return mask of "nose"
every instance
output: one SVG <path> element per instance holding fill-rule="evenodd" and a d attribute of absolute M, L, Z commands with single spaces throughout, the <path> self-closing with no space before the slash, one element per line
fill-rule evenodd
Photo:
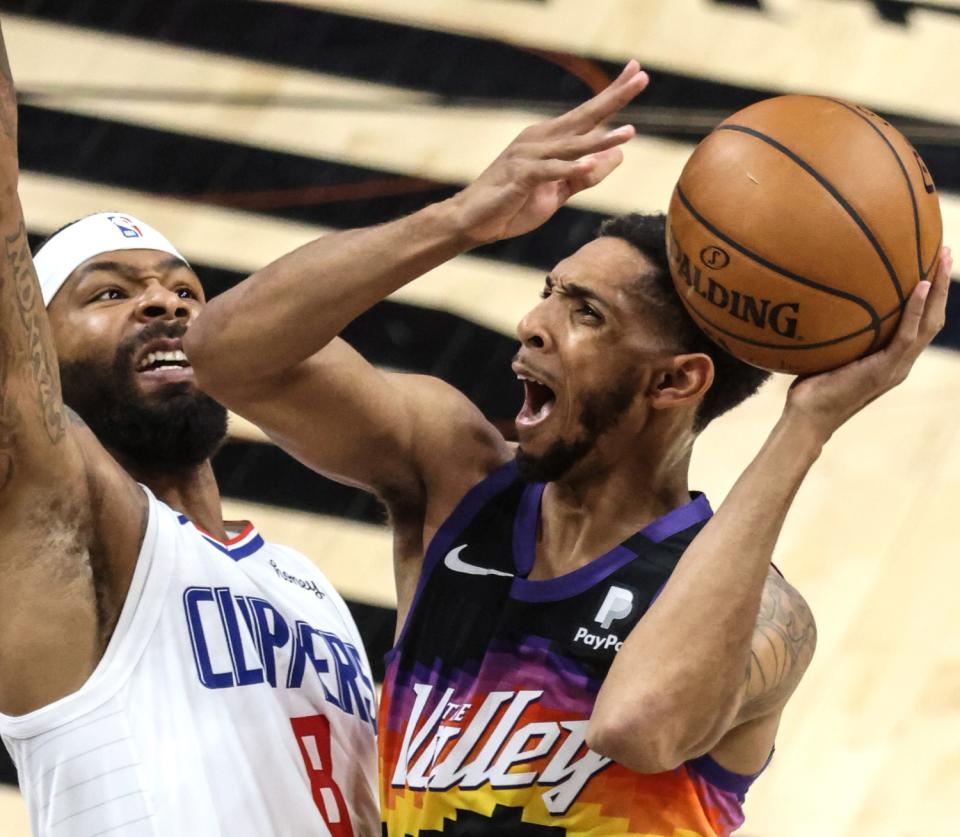
<path fill-rule="evenodd" d="M 156 320 L 167 320 L 171 321 L 188 320 L 191 316 L 191 308 L 188 304 L 189 300 L 180 297 L 177 291 L 166 287 L 160 281 L 150 280 L 146 285 L 137 302 L 136 314 L 138 319 L 143 322 L 148 322 Z"/>
<path fill-rule="evenodd" d="M 520 321 L 517 327 L 517 335 L 522 345 L 527 348 L 546 349 L 550 344 L 549 333 L 545 319 L 542 302 L 529 311 Z"/>

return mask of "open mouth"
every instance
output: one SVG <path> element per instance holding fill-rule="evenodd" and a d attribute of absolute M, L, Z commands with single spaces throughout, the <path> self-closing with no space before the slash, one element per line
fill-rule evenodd
<path fill-rule="evenodd" d="M 193 382 L 194 376 L 191 364 L 182 349 L 179 337 L 163 337 L 151 340 L 143 345 L 135 362 L 135 370 L 138 381 L 145 385 L 163 387 L 174 384 L 182 385 Z"/>
<path fill-rule="evenodd" d="M 556 402 L 556 396 L 552 389 L 540 381 L 528 375 L 518 373 L 518 378 L 524 383 L 525 397 L 523 405 L 516 419 L 518 425 L 529 427 L 539 424 L 549 416 Z"/>
<path fill-rule="evenodd" d="M 141 373 L 167 369 L 190 369 L 190 364 L 184 352 L 180 349 L 165 351 L 152 351 L 145 354 L 137 364 L 137 372 Z"/>

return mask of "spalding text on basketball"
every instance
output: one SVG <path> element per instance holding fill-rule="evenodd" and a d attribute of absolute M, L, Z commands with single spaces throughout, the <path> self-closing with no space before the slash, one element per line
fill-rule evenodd
<path fill-rule="evenodd" d="M 675 236 L 671 233 L 670 257 L 675 262 L 675 269 L 693 291 L 712 305 L 747 323 L 751 323 L 761 329 L 768 329 L 783 337 L 796 338 L 800 302 L 774 302 L 769 299 L 763 299 L 729 288 L 710 275 L 705 275 L 681 248 Z"/>

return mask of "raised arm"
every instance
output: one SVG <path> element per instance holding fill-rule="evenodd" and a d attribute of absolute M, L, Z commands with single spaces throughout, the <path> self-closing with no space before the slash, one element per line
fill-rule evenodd
<path fill-rule="evenodd" d="M 588 730 L 588 741 L 595 750 L 641 772 L 659 772 L 711 751 L 727 768 L 746 773 L 758 770 L 770 752 L 779 715 L 811 659 L 816 641 L 816 627 L 804 600 L 769 566 L 774 546 L 796 491 L 833 432 L 863 407 L 905 379 L 916 358 L 943 326 L 951 262 L 945 251 L 934 283 L 921 282 L 911 297 L 893 342 L 886 349 L 838 370 L 797 382 L 791 389 L 782 416 L 763 447 L 714 515 L 683 555 L 664 590 L 625 641 L 600 692 Z"/>
<path fill-rule="evenodd" d="M 2 425 L 3 451 L 0 455 L 0 487 L 11 481 L 24 454 L 58 445 L 65 436 L 66 420 L 61 399 L 56 357 L 33 265 L 18 195 L 17 108 L 13 81 L 4 43 L 0 32 L 0 233 L 3 239 L 3 262 L 0 271 L 0 333 L 3 341 L 0 368 L 0 421 Z"/>
<path fill-rule="evenodd" d="M 70 693 L 84 682 L 99 658 L 116 604 L 105 586 L 98 602 L 93 560 L 107 557 L 92 550 L 99 523 L 92 509 L 94 487 L 110 498 L 121 477 L 109 470 L 107 453 L 96 447 L 87 431 L 71 422 L 61 397 L 57 357 L 31 257 L 18 194 L 17 115 L 15 95 L 5 47 L 0 33 L 0 235 L 3 249 L 0 255 L 0 578 L 0 711 L 13 715 L 28 711 Z M 118 531 L 124 528 L 122 503 L 113 505 Z M 136 552 L 133 543 L 129 562 L 131 569 Z"/>
<path fill-rule="evenodd" d="M 436 380 L 377 371 L 336 337 L 352 319 L 408 282 L 454 256 L 479 244 L 524 233 L 546 221 L 571 195 L 602 180 L 623 159 L 618 146 L 634 135 L 631 126 L 609 131 L 603 124 L 645 87 L 647 78 L 633 61 L 608 88 L 579 108 L 525 130 L 473 184 L 451 199 L 394 222 L 376 227 L 332 234 L 289 254 L 210 303 L 183 341 L 201 387 L 269 432 L 280 444 L 316 470 L 385 495 L 398 492 L 406 497 L 433 491 L 431 463 L 460 463 L 460 469 L 442 469 L 468 484 L 509 453 L 499 435 L 459 393 Z"/>

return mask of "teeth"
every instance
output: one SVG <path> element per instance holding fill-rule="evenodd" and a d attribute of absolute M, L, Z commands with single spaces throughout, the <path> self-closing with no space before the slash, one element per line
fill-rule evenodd
<path fill-rule="evenodd" d="M 542 386 L 546 386 L 544 383 L 533 377 L 517 373 L 517 378 L 522 381 L 528 381 L 536 383 Z"/>
<path fill-rule="evenodd" d="M 189 365 L 188 359 L 182 350 L 174 350 L 172 351 L 163 351 L 151 352 L 142 358 L 138 366 L 139 370 L 145 369 L 156 363 L 161 362 L 176 364 Z"/>

